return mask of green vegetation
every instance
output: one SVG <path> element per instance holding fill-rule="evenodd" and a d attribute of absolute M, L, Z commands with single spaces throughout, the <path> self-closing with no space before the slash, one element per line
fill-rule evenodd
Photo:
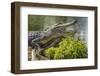
<path fill-rule="evenodd" d="M 58 47 L 53 47 L 46 49 L 44 53 L 47 58 L 52 59 L 69 59 L 82 58 L 87 58 L 87 44 L 86 46 L 85 42 L 81 41 L 83 40 L 77 39 L 77 40 L 72 37 L 66 37 L 68 38 L 63 38 L 61 42 L 59 43 Z"/>

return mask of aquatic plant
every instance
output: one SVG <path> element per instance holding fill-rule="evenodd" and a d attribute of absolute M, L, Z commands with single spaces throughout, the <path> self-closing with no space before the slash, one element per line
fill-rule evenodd
<path fill-rule="evenodd" d="M 85 42 L 80 39 L 75 39 L 72 37 L 65 37 L 67 38 L 63 38 L 61 42 L 60 42 L 58 47 L 53 47 L 46 49 L 44 53 L 46 57 L 48 57 L 50 59 L 69 59 L 82 58 L 87 58 L 88 54 L 87 56 L 87 46 Z"/>

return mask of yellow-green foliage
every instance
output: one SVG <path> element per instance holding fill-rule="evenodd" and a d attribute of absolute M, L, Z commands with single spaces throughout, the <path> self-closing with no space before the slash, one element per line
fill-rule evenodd
<path fill-rule="evenodd" d="M 52 47 L 45 50 L 45 56 L 49 58 L 50 59 L 68 59 L 81 58 L 86 58 L 87 56 L 87 44 L 86 46 L 85 42 L 81 41 L 83 40 L 77 39 L 77 40 L 72 37 L 66 37 L 68 38 L 63 38 L 61 42 L 60 42 L 58 47 Z"/>

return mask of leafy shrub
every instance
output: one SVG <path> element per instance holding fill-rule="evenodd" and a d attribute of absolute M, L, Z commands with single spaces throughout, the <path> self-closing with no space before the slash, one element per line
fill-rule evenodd
<path fill-rule="evenodd" d="M 68 38 L 63 38 L 61 42 L 60 42 L 58 47 L 52 47 L 45 50 L 45 56 L 49 58 L 50 59 L 68 59 L 81 58 L 86 58 L 87 56 L 87 46 L 85 42 L 79 39 L 77 39 L 77 40 L 72 37 L 66 37 Z"/>
<path fill-rule="evenodd" d="M 49 58 L 49 59 L 53 59 L 55 52 L 56 48 L 52 47 L 46 50 L 45 51 L 45 56 Z"/>

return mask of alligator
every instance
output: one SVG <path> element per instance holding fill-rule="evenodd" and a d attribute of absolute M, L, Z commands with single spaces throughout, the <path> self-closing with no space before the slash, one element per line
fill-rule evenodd
<path fill-rule="evenodd" d="M 73 26 L 78 22 L 74 20 L 73 21 L 66 23 L 60 23 L 54 24 L 56 25 L 52 27 L 45 31 L 38 31 L 34 32 L 36 31 L 30 32 L 29 31 L 28 38 L 28 46 L 30 46 L 34 49 L 36 50 L 37 55 L 41 55 L 42 54 L 43 56 L 43 51 L 48 48 L 53 46 L 57 46 L 55 45 L 58 44 L 61 40 L 62 38 L 66 37 L 68 32 L 71 32 L 72 32 L 74 36 L 77 31 L 77 29 L 73 28 L 75 29 L 70 29 L 70 31 L 66 28 L 68 28 Z M 40 58 L 41 60 L 41 57 Z"/>

